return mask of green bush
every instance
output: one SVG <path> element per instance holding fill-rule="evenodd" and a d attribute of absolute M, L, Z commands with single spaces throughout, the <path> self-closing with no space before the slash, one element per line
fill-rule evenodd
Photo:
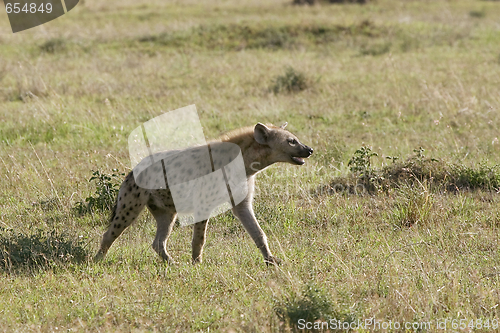
<path fill-rule="evenodd" d="M 371 147 L 366 147 L 364 146 L 355 151 L 353 156 L 348 163 L 351 172 L 360 175 L 364 175 L 372 173 L 371 162 L 371 158 L 379 155 L 372 151 Z"/>
<path fill-rule="evenodd" d="M 289 323 L 297 323 L 299 319 L 303 319 L 309 322 L 312 322 L 319 319 L 328 320 L 335 317 L 335 312 L 331 302 L 323 291 L 311 285 L 307 285 L 301 295 L 292 294 L 282 301 L 275 307 L 275 311 L 280 320 Z"/>
<path fill-rule="evenodd" d="M 93 172 L 92 176 L 89 180 L 89 182 L 95 182 L 96 189 L 94 196 L 90 196 L 85 199 L 85 202 L 81 201 L 75 204 L 74 209 L 78 215 L 83 215 L 88 213 L 92 213 L 96 211 L 105 211 L 110 210 L 113 206 L 121 184 L 124 173 L 118 173 L 118 169 L 112 169 L 113 173 L 110 175 L 103 173 L 98 170 Z"/>
<path fill-rule="evenodd" d="M 273 81 L 273 85 L 271 89 L 275 94 L 283 92 L 289 93 L 298 92 L 305 90 L 309 85 L 308 81 L 303 73 L 297 71 L 291 67 L 287 67 L 284 75 L 280 75 L 275 79 Z"/>

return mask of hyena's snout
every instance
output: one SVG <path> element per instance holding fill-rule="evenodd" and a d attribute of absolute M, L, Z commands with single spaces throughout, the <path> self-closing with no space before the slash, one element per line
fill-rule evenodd
<path fill-rule="evenodd" d="M 310 147 L 306 145 L 304 145 L 304 149 L 306 156 L 302 156 L 306 158 L 307 158 L 311 156 L 313 153 L 313 148 Z"/>
<path fill-rule="evenodd" d="M 300 149 L 290 158 L 294 161 L 293 162 L 299 165 L 303 165 L 305 162 L 304 158 L 307 158 L 311 156 L 313 152 L 313 148 L 310 147 L 306 145 L 300 144 Z"/>

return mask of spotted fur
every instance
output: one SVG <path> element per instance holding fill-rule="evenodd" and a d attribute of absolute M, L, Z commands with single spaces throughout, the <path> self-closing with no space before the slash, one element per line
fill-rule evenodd
<path fill-rule="evenodd" d="M 263 255 L 266 264 L 277 264 L 281 261 L 273 256 L 268 246 L 267 238 L 255 217 L 252 205 L 256 174 L 275 163 L 282 162 L 300 165 L 305 163 L 304 159 L 312 155 L 313 149 L 299 142 L 296 136 L 285 129 L 286 124 L 280 127 L 258 123 L 253 127 L 246 127 L 226 134 L 209 145 L 216 148 L 218 142 L 229 142 L 238 145 L 241 150 L 247 178 L 248 194 L 244 200 L 232 209 L 233 213 L 241 222 Z M 152 190 L 139 187 L 136 182 L 132 171 L 126 177 L 120 188 L 115 206 L 112 212 L 108 229 L 103 236 L 100 248 L 95 259 L 103 259 L 112 244 L 128 226 L 130 226 L 146 206 L 157 222 L 157 231 L 152 246 L 162 259 L 172 264 L 174 259 L 167 253 L 166 245 L 177 215 L 176 208 L 169 188 Z M 206 236 L 207 220 L 193 224 L 192 251 L 192 258 L 194 264 L 202 261 L 202 254 Z M 153 177 L 154 172 L 159 170 L 159 161 L 141 173 L 139 177 Z"/>

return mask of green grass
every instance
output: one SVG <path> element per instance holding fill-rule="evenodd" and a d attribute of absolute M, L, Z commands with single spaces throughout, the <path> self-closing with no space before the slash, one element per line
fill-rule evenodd
<path fill-rule="evenodd" d="M 41 27 L 12 35 L 5 19 L 0 22 L 0 269 L 0 326 L 5 331 L 128 331 L 261 332 L 294 331 L 298 318 L 375 319 L 412 322 L 451 319 L 498 319 L 500 199 L 499 194 L 500 54 L 499 1 L 369 1 L 366 5 L 321 3 L 310 6 L 294 6 L 290 0 L 276 2 L 262 1 L 147 2 L 86 0 L 66 15 Z M 107 224 L 108 211 L 78 216 L 72 207 L 102 193 L 90 180 L 94 169 L 104 174 L 129 171 L 127 136 L 137 126 L 161 113 L 195 103 L 207 138 L 214 138 L 226 131 L 259 122 L 283 124 L 316 151 L 303 167 L 276 165 L 259 175 L 255 210 L 275 255 L 284 260 L 284 266 L 267 268 L 243 227 L 229 212 L 211 220 L 203 265 L 190 265 L 190 228 L 175 227 L 168 248 L 178 264 L 169 267 L 159 261 L 151 247 L 156 225 L 147 212 L 116 241 L 104 263 L 86 260 L 94 255 Z M 368 193 L 327 191 L 334 184 L 355 185 L 359 182 L 373 187 Z M 374 154 L 368 161 L 356 150 L 369 146 Z"/>

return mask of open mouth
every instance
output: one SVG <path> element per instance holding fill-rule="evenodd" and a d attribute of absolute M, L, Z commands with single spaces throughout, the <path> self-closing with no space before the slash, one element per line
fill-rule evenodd
<path fill-rule="evenodd" d="M 303 165 L 305 162 L 304 158 L 298 157 L 291 157 L 291 158 L 295 163 L 299 165 Z"/>

